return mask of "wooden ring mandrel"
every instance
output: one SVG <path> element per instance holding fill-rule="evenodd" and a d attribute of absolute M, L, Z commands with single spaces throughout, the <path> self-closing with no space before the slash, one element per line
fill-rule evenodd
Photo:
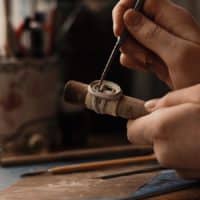
<path fill-rule="evenodd" d="M 134 119 L 147 115 L 148 113 L 144 106 L 144 101 L 134 98 L 123 95 L 122 91 L 118 90 L 121 88 L 116 84 L 108 81 L 104 81 L 104 84 L 105 88 L 101 94 L 97 89 L 94 88 L 98 85 L 99 81 L 95 81 L 93 82 L 89 85 L 75 81 L 70 81 L 66 84 L 64 92 L 64 98 L 67 102 L 72 104 L 81 105 L 89 109 L 101 114 L 105 114 L 118 117 L 121 117 L 125 119 Z"/>

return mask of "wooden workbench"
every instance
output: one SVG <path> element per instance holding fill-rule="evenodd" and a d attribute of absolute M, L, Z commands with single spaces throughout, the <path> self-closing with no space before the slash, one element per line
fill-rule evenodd
<path fill-rule="evenodd" d="M 0 199 L 3 200 L 45 200 L 84 200 L 115 199 L 127 197 L 134 193 L 139 187 L 143 185 L 148 181 L 152 179 L 157 173 L 150 173 L 117 178 L 108 180 L 104 180 L 98 177 L 112 173 L 127 171 L 138 169 L 139 166 L 131 166 L 127 167 L 83 173 L 77 173 L 69 175 L 54 176 L 48 175 L 32 177 L 21 179 L 15 184 L 0 192 Z M 195 200 L 200 199 L 200 189 L 193 189 L 185 191 L 179 192 L 151 199 L 160 200 Z M 21 173 L 27 170 L 21 168 Z M 12 174 L 14 169 L 14 168 L 11 169 Z M 0 171 L 0 178 L 1 176 L 1 169 Z"/>

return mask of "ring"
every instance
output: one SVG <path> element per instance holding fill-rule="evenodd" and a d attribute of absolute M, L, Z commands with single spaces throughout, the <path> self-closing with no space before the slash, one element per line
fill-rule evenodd
<path fill-rule="evenodd" d="M 99 89 L 99 85 L 100 81 L 98 80 L 95 81 L 88 85 L 88 92 L 96 97 L 108 100 L 118 100 L 123 94 L 121 87 L 117 84 L 110 81 L 103 81 L 102 90 L 101 92 Z"/>

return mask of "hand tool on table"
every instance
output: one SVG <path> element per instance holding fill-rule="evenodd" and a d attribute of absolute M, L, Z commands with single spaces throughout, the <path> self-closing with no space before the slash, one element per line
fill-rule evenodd
<path fill-rule="evenodd" d="M 153 150 L 151 146 L 145 146 L 139 145 L 141 146 L 133 145 L 123 145 L 121 146 L 105 147 L 74 150 L 70 150 L 61 152 L 47 153 L 39 155 L 34 155 L 12 156 L 2 156 L 0 162 L 1 165 L 5 167 L 11 166 L 28 165 L 50 162 L 61 161 L 69 161 L 71 160 L 95 158 L 95 159 L 100 158 L 120 157 L 135 156 L 141 156 L 148 155 L 153 153 Z"/>
<path fill-rule="evenodd" d="M 139 157 L 118 159 L 104 161 L 90 162 L 78 164 L 69 165 L 60 167 L 56 167 L 45 170 L 34 172 L 27 173 L 23 175 L 22 176 L 22 177 L 33 176 L 44 174 L 62 174 L 75 173 L 89 171 L 107 168 L 122 166 L 131 164 L 156 163 L 157 161 L 155 155 L 149 155 L 147 156 L 143 156 Z"/>
<path fill-rule="evenodd" d="M 104 80 L 114 60 L 119 50 L 119 49 L 126 39 L 128 35 L 128 33 L 126 29 L 122 34 L 121 37 L 118 37 L 117 41 L 112 51 L 110 56 L 104 69 L 100 79 L 99 85 L 99 89 L 100 91 L 104 88 L 102 88 Z M 143 8 L 144 2 L 146 0 L 136 0 L 136 1 L 133 7 L 135 9 L 133 10 L 139 11 Z"/>
<path fill-rule="evenodd" d="M 164 168 L 160 166 L 160 165 L 156 164 L 156 165 L 149 167 L 145 167 L 137 170 L 129 171 L 124 172 L 120 173 L 111 174 L 98 177 L 99 178 L 107 180 L 107 179 L 111 179 L 121 177 L 133 175 L 148 173 L 150 173 L 163 170 L 167 168 Z"/>

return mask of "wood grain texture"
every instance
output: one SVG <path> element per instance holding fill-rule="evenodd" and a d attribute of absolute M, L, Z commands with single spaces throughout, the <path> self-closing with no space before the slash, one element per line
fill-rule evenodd
<path fill-rule="evenodd" d="M 98 177 L 112 173 L 134 170 L 138 169 L 142 167 L 147 167 L 147 165 L 142 165 L 138 166 L 133 166 L 117 168 L 92 172 L 71 174 L 72 175 L 52 176 L 44 176 L 34 177 L 22 179 L 16 184 L 4 191 L 0 193 L 0 200 L 37 200 L 35 199 L 43 200 L 94 200 L 104 198 L 108 199 L 117 198 L 115 199 L 126 197 L 131 195 L 141 186 L 152 179 L 158 173 L 149 173 L 124 177 L 114 178 L 116 179 L 103 180 Z M 149 199 L 152 200 L 195 200 L 200 199 L 200 189 L 192 189 L 184 191 L 158 197 Z"/>
<path fill-rule="evenodd" d="M 98 171 L 85 173 L 78 173 L 69 175 L 53 176 L 46 176 L 34 177 L 22 179 L 16 184 L 0 193 L 0 199 L 3 200 L 53 200 L 85 200 L 89 199 L 94 200 L 101 198 L 120 198 L 128 196 L 132 194 L 136 191 L 138 187 L 144 184 L 152 178 L 156 173 L 151 173 L 143 175 L 139 175 L 113 179 L 109 180 L 104 180 L 97 177 L 99 177 L 107 174 L 114 173 L 121 171 L 126 171 L 132 169 L 137 169 L 142 166 L 137 166 L 133 167 L 116 168 L 111 170 Z"/>

